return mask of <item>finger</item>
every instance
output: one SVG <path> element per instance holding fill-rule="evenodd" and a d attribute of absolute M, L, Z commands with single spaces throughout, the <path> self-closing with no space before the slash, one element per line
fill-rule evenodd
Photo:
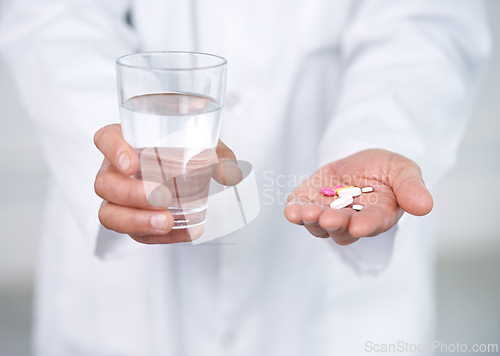
<path fill-rule="evenodd" d="M 428 214 L 433 209 L 433 199 L 429 191 L 428 191 L 422 178 L 420 169 L 414 162 L 407 160 L 409 162 L 399 169 L 391 182 L 392 187 L 398 203 L 401 208 L 410 214 L 420 216 Z"/>
<path fill-rule="evenodd" d="M 318 221 L 320 217 L 324 210 L 319 204 L 315 203 L 310 203 L 302 207 L 301 213 L 302 217 L 302 220 L 306 229 L 314 236 L 319 237 L 324 237 L 322 238 L 329 237 L 328 232 L 319 225 Z"/>
<path fill-rule="evenodd" d="M 342 245 L 347 245 L 352 243 L 358 240 L 358 238 L 351 235 L 347 230 L 351 216 L 355 213 L 352 209 L 343 209 L 339 210 L 331 209 L 327 209 L 321 216 L 319 220 L 319 225 L 327 231 L 329 235 L 337 244 Z"/>
<path fill-rule="evenodd" d="M 304 224 L 304 226 L 309 233 L 314 236 L 320 238 L 325 238 L 329 237 L 329 233 L 318 225 L 316 226 L 312 225 Z"/>
<path fill-rule="evenodd" d="M 321 216 L 319 220 L 320 226 L 329 231 L 339 233 L 339 234 L 345 232 L 347 228 L 351 214 L 350 209 L 343 209 L 339 210 L 331 209 L 327 209 Z"/>
<path fill-rule="evenodd" d="M 287 220 L 291 222 L 291 223 L 298 224 L 302 225 L 303 224 L 301 211 L 302 207 L 299 203 L 294 201 L 289 201 L 286 205 L 284 209 L 284 214 Z"/>
<path fill-rule="evenodd" d="M 224 159 L 218 161 L 213 167 L 212 173 L 212 177 L 219 183 L 228 186 L 232 186 L 236 185 L 242 181 L 243 175 L 241 170 L 235 161 Z"/>
<path fill-rule="evenodd" d="M 168 234 L 162 235 L 130 235 L 133 239 L 141 243 L 148 244 L 168 244 L 182 242 L 188 242 L 193 241 L 199 238 L 202 234 L 204 230 L 204 225 L 182 229 L 172 229 Z"/>
<path fill-rule="evenodd" d="M 361 238 L 362 237 L 375 236 L 391 228 L 398 221 L 402 214 L 401 208 L 398 214 L 397 210 L 394 212 L 388 212 L 385 205 L 372 204 L 374 205 L 365 206 L 365 208 L 359 212 L 355 212 L 351 218 L 348 228 L 349 234 L 355 237 Z"/>
<path fill-rule="evenodd" d="M 284 209 L 285 216 L 290 222 L 301 225 L 304 225 L 308 232 L 317 237 L 329 237 L 328 233 L 318 224 L 318 220 L 324 210 L 324 209 L 320 204 L 304 198 L 297 198 L 288 202 Z"/>
<path fill-rule="evenodd" d="M 215 180 L 221 184 L 226 185 L 233 186 L 239 183 L 243 178 L 242 172 L 237 165 L 237 161 L 233 151 L 228 148 L 220 139 L 216 148 L 216 152 L 218 160 L 218 163 L 213 166 L 212 176 Z"/>
<path fill-rule="evenodd" d="M 236 157 L 233 151 L 220 140 L 219 139 L 216 149 L 216 154 L 219 160 L 224 159 L 236 161 Z"/>
<path fill-rule="evenodd" d="M 105 159 L 101 168 L 97 175 L 94 185 L 95 193 L 103 199 L 111 203 L 118 205 L 143 209 L 165 208 L 171 205 L 172 196 L 168 188 L 158 183 L 149 181 L 143 181 L 126 176 L 122 174 Z"/>
<path fill-rule="evenodd" d="M 119 124 L 113 124 L 104 127 L 97 131 L 94 137 L 94 142 L 96 146 L 116 169 L 127 175 L 131 175 L 137 172 L 139 165 L 139 161 L 136 151 L 123 139 L 121 127 Z"/>
<path fill-rule="evenodd" d="M 285 206 L 284 213 L 285 217 L 292 223 L 302 225 L 304 224 L 302 216 L 302 208 L 312 203 L 309 199 L 300 197 L 302 198 L 293 198 L 287 202 Z"/>
<path fill-rule="evenodd" d="M 174 221 L 172 214 L 167 211 L 156 211 L 139 209 L 126 207 L 103 201 L 99 211 L 99 219 L 102 225 L 108 229 L 122 233 L 138 235 L 164 235 L 169 233 L 172 228 Z"/>
<path fill-rule="evenodd" d="M 323 211 L 323 207 L 316 203 L 310 202 L 309 204 L 303 205 L 301 211 L 302 219 L 305 224 L 314 225 L 318 225 L 318 221 Z"/>

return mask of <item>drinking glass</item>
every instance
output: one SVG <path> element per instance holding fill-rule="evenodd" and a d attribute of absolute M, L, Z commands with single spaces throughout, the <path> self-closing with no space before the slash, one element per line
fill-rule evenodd
<path fill-rule="evenodd" d="M 191 52 L 148 52 L 128 55 L 119 58 L 116 62 L 120 118 L 124 138 L 138 153 L 140 160 L 140 170 L 134 177 L 144 182 L 145 193 L 149 195 L 156 190 L 168 188 L 172 196 L 171 205 L 167 208 L 174 216 L 174 229 L 191 227 L 203 224 L 206 218 L 207 200 L 213 164 L 217 163 L 215 149 L 218 142 L 222 120 L 222 111 L 224 104 L 226 77 L 226 59 L 215 55 Z"/>

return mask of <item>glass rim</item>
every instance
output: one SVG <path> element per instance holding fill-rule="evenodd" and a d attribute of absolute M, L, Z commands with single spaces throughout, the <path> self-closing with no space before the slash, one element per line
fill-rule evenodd
<path fill-rule="evenodd" d="M 203 52 L 185 51 L 147 51 L 145 52 L 139 52 L 127 54 L 119 57 L 115 60 L 116 65 L 123 67 L 146 70 L 173 71 L 186 71 L 201 70 L 212 69 L 223 66 L 227 64 L 227 60 L 225 58 L 218 55 Z M 169 68 L 149 66 L 126 64 L 122 61 L 133 56 L 146 55 L 160 55 L 164 54 L 175 54 L 196 55 L 215 58 L 221 60 L 221 62 L 213 65 L 209 65 L 196 67 L 176 68 Z"/>

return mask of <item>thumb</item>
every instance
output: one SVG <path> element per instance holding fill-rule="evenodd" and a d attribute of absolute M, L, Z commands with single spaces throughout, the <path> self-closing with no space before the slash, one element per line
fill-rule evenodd
<path fill-rule="evenodd" d="M 111 124 L 99 129 L 94 136 L 94 142 L 96 146 L 112 165 L 123 174 L 130 175 L 136 173 L 139 168 L 139 158 L 133 147 L 126 142 L 122 135 L 121 124 Z"/>
<path fill-rule="evenodd" d="M 238 167 L 236 158 L 232 150 L 227 147 L 220 139 L 216 148 L 217 159 L 218 161 L 213 167 L 212 175 L 215 180 L 221 184 L 226 185 L 233 186 L 239 183 L 243 178 L 242 170 Z"/>
<path fill-rule="evenodd" d="M 404 161 L 400 162 L 398 169 L 396 169 L 394 176 L 391 180 L 391 186 L 396 197 L 399 206 L 404 210 L 412 215 L 421 216 L 428 214 L 433 209 L 433 199 L 430 193 L 426 187 L 422 177 L 420 169 L 417 164 L 410 160 L 403 157 Z"/>

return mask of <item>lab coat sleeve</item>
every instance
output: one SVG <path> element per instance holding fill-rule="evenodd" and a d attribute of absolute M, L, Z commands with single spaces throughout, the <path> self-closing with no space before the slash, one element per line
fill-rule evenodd
<path fill-rule="evenodd" d="M 490 50 L 490 39 L 482 0 L 363 0 L 358 2 L 352 13 L 352 17 L 343 34 L 340 49 L 343 72 L 341 91 L 334 115 L 320 143 L 320 166 L 368 148 L 383 148 L 403 155 L 417 162 L 421 168 L 427 185 L 432 186 L 454 162 L 460 140 L 462 136 L 485 70 Z M 358 265 L 378 247 L 375 238 L 362 240 L 346 248 L 338 248 L 345 258 Z M 380 248 L 386 250 L 385 255 L 372 265 L 384 266 L 383 261 L 389 259 L 392 247 L 381 241 Z M 384 234 L 386 238 L 393 239 L 396 228 Z M 378 251 L 378 257 L 385 254 Z"/>
<path fill-rule="evenodd" d="M 75 217 L 84 236 L 88 238 L 90 248 L 97 253 L 98 245 L 97 237 L 100 226 L 97 216 L 100 200 L 93 191 L 93 182 L 103 157 L 93 145 L 93 134 L 102 126 L 119 121 L 117 104 L 114 61 L 118 56 L 136 51 L 137 43 L 136 36 L 126 21 L 127 1 L 79 0 L 2 0 L 0 4 L 0 51 L 9 69 L 26 110 L 35 124 L 50 173 Z"/>

